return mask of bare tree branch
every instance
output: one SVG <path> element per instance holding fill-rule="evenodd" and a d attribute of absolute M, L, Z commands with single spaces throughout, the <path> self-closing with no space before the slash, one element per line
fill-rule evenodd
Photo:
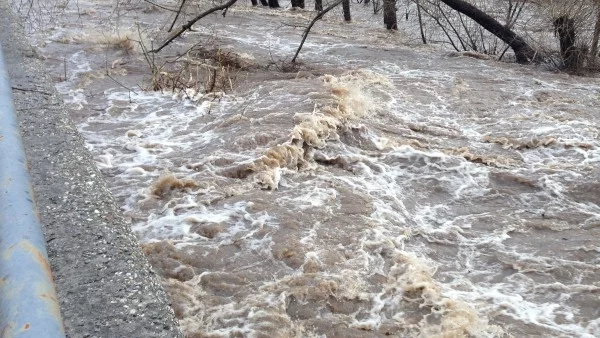
<path fill-rule="evenodd" d="M 308 26 L 304 31 L 303 33 L 303 37 L 299 46 L 292 60 L 290 61 L 293 63 L 295 62 L 298 55 L 313 25 L 326 14 L 326 13 L 342 3 L 343 0 L 339 0 L 333 3 L 322 11 L 318 13 Z"/>
<path fill-rule="evenodd" d="M 525 40 L 510 29 L 501 24 L 489 15 L 471 4 L 463 0 L 439 0 L 454 10 L 466 15 L 485 29 L 509 45 L 514 51 L 517 63 L 529 63 L 538 58 L 537 51 L 532 48 Z"/>
<path fill-rule="evenodd" d="M 425 36 L 422 18 L 421 9 L 421 5 L 419 1 L 420 0 L 415 0 L 415 1 L 417 8 L 417 13 L 420 31 L 421 37 L 423 44 L 427 44 L 427 41 Z"/>
<path fill-rule="evenodd" d="M 149 0 L 143 0 L 143 1 L 148 3 L 159 8 L 169 11 L 173 12 L 177 12 L 177 10 L 163 6 L 160 5 L 153 2 Z"/>
<path fill-rule="evenodd" d="M 171 32 L 179 16 L 180 15 L 184 5 L 185 5 L 186 1 L 187 0 L 182 0 L 181 3 L 181 4 L 170 27 L 168 30 L 168 32 Z"/>
<path fill-rule="evenodd" d="M 214 7 L 202 13 L 194 18 L 184 25 L 173 35 L 158 48 L 152 50 L 149 52 L 155 53 L 159 52 L 187 30 L 191 28 L 196 22 L 208 15 L 220 10 L 225 10 L 237 2 L 237 0 L 230 0 L 224 4 Z"/>

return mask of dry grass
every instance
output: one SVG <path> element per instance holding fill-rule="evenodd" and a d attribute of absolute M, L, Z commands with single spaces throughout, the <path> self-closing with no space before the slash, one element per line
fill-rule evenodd
<path fill-rule="evenodd" d="M 221 67 L 202 64 L 184 63 L 178 68 L 172 68 L 165 66 L 158 68 L 153 68 L 150 89 L 156 91 L 164 91 L 181 92 L 190 97 L 188 89 L 193 89 L 192 93 L 207 93 L 222 92 L 224 93 L 233 91 L 236 79 L 234 74 L 230 68 L 222 66 Z"/>
<path fill-rule="evenodd" d="M 218 50 L 212 54 L 202 54 L 189 51 L 183 56 L 170 60 L 164 61 L 162 65 L 158 66 L 154 60 L 152 55 L 145 53 L 148 63 L 152 71 L 152 75 L 150 89 L 156 91 L 164 91 L 181 92 L 191 98 L 189 93 L 198 93 L 202 94 L 215 93 L 227 93 L 233 91 L 238 75 L 241 70 L 249 69 L 253 64 L 241 58 L 236 54 L 232 52 L 222 52 Z M 202 58 L 206 56 L 211 58 Z"/>

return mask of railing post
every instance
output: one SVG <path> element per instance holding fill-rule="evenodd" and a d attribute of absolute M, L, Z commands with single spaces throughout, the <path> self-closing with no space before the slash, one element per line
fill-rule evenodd
<path fill-rule="evenodd" d="M 20 131 L 12 98 L 12 90 L 0 45 L 0 338 L 60 338 L 65 337 L 63 325 L 51 270 L 48 261 L 45 244 L 29 179 L 26 160 L 20 135 Z"/>

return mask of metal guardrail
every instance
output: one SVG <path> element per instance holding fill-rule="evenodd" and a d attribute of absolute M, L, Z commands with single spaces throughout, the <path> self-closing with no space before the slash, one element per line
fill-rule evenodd
<path fill-rule="evenodd" d="M 46 252 L 45 244 L 28 174 L 27 164 L 21 140 L 19 127 L 12 98 L 12 88 L 5 67 L 4 58 L 0 45 L 0 338 L 60 338 L 65 337 L 63 325 L 52 275 Z"/>

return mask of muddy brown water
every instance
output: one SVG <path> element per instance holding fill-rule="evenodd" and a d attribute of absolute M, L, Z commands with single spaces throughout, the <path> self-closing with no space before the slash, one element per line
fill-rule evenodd
<path fill-rule="evenodd" d="M 238 5 L 224 17 L 210 16 L 164 52 L 172 56 L 187 43 L 197 41 L 237 54 L 241 60 L 257 67 L 235 71 L 235 89 L 222 95 L 146 91 L 150 73 L 137 47 L 119 45 L 122 37 L 135 34 L 137 22 L 146 36 L 170 20 L 144 2 L 121 4 L 119 15 L 110 2 L 80 1 L 67 7 L 51 29 L 34 31 L 31 36 L 48 65 L 90 149 L 172 299 L 175 312 L 187 337 L 600 337 L 600 246 L 600 197 L 599 80 L 549 72 L 531 67 L 450 55 L 438 47 L 407 44 L 407 33 L 387 33 L 366 13 L 351 24 L 341 23 L 336 14 L 317 24 L 301 55 L 302 66 L 295 72 L 280 72 L 281 60 L 291 56 L 300 38 L 300 30 L 281 22 L 307 22 L 311 11 L 271 10 Z"/>

